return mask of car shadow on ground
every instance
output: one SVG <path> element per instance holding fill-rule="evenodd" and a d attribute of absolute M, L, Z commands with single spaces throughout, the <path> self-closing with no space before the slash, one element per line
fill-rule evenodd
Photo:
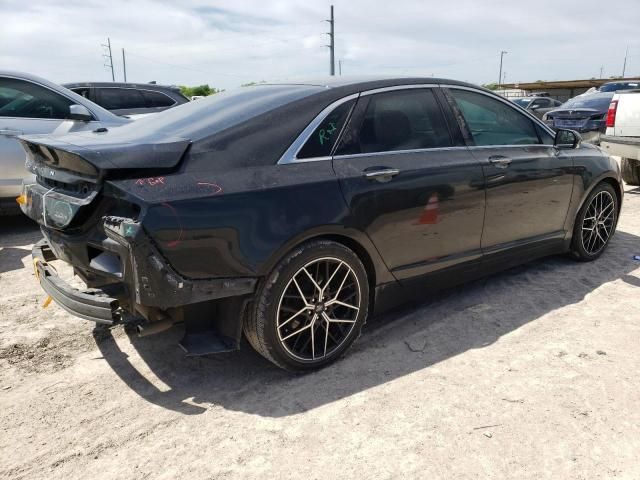
<path fill-rule="evenodd" d="M 619 231 L 602 257 L 597 262 L 581 263 L 560 256 L 543 259 L 454 289 L 420 305 L 408 307 L 372 320 L 366 325 L 363 334 L 345 358 L 320 371 L 303 375 L 295 375 L 282 371 L 262 358 L 245 343 L 239 352 L 192 358 L 186 357 L 176 345 L 182 334 L 178 329 L 145 338 L 129 336 L 134 348 L 156 377 L 153 383 L 138 371 L 107 330 L 95 329 L 94 336 L 103 356 L 123 382 L 149 402 L 185 414 L 200 414 L 213 405 L 268 417 L 288 416 L 327 404 L 425 368 L 469 350 L 489 346 L 504 335 L 556 309 L 582 301 L 586 295 L 606 283 L 620 279 L 640 287 L 637 277 L 628 274 L 640 266 L 633 256 L 640 247 L 640 237 Z M 169 389 L 155 387 L 158 379 Z"/>
<path fill-rule="evenodd" d="M 0 217 L 0 274 L 11 271 L 20 269 L 24 267 L 22 260 L 25 256 L 29 256 L 32 250 L 28 247 L 19 247 L 15 245 L 29 245 L 38 241 L 42 236 L 37 224 L 23 215 L 14 216 Z"/>

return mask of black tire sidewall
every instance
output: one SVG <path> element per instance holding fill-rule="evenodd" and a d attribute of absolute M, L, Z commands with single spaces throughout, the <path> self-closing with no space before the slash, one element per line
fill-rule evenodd
<path fill-rule="evenodd" d="M 603 182 L 594 187 L 582 206 L 576 218 L 573 234 L 572 251 L 574 257 L 582 261 L 589 261 L 594 260 L 601 256 L 608 246 L 610 241 L 614 234 L 617 227 L 619 208 L 617 195 L 613 187 L 609 184 Z M 614 203 L 614 213 L 615 217 L 613 222 L 612 231 L 604 246 L 599 251 L 594 254 L 590 254 L 584 249 L 582 239 L 582 227 L 585 215 L 594 197 L 603 191 L 607 191 L 612 196 Z"/>
<path fill-rule="evenodd" d="M 640 160 L 637 160 L 629 158 L 621 158 L 621 170 L 623 179 L 627 184 L 635 186 L 640 186 Z"/>
<path fill-rule="evenodd" d="M 319 368 L 332 362 L 344 354 L 359 335 L 368 315 L 369 295 L 369 287 L 366 271 L 362 263 L 354 252 L 338 243 L 326 241 L 316 241 L 302 246 L 283 259 L 270 275 L 265 287 L 261 293 L 265 308 L 255 314 L 264 315 L 261 323 L 264 327 L 263 336 L 265 345 L 276 363 L 288 369 L 301 371 Z M 305 361 L 294 357 L 284 348 L 278 337 L 276 325 L 276 317 L 280 298 L 289 281 L 298 270 L 308 263 L 323 257 L 332 257 L 342 260 L 352 268 L 358 280 L 360 288 L 361 305 L 356 319 L 356 323 L 347 338 L 339 348 L 323 359 L 315 361 Z"/>

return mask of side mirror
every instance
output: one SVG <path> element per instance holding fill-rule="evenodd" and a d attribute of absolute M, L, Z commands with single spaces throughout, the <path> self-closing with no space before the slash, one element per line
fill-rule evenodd
<path fill-rule="evenodd" d="M 578 147 L 581 143 L 582 139 L 579 133 L 573 130 L 565 129 L 558 129 L 556 133 L 554 144 L 555 147 L 563 149 L 574 149 Z"/>
<path fill-rule="evenodd" d="M 69 108 L 70 112 L 68 118 L 72 120 L 83 121 L 87 122 L 93 119 L 93 116 L 87 108 L 81 105 L 76 104 L 72 104 Z"/>

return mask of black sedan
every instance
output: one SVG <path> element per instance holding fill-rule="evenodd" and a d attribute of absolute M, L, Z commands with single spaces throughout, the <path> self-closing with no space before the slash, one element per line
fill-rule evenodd
<path fill-rule="evenodd" d="M 623 193 L 618 164 L 570 130 L 555 133 L 537 119 L 490 91 L 460 82 L 426 78 L 260 85 L 215 95 L 115 129 L 56 136 L 32 136 L 21 139 L 38 182 L 26 186 L 21 202 L 25 213 L 40 223 L 45 238 L 33 248 L 34 263 L 41 286 L 59 305 L 79 317 L 106 324 L 135 323 L 143 336 L 183 322 L 186 333 L 180 345 L 191 355 L 238 349 L 242 333 L 260 354 L 285 369 L 302 370 L 320 367 L 340 357 L 358 336 L 367 318 L 408 300 L 549 254 L 570 253 L 576 260 L 589 261 L 601 256 L 615 230 Z M 88 289 L 77 290 L 60 279 L 50 262 L 58 259 L 71 264 Z"/>
<path fill-rule="evenodd" d="M 559 107 L 546 113 L 543 117 L 543 121 L 553 128 L 573 129 L 579 132 L 584 140 L 595 144 L 599 144 L 600 134 L 604 133 L 606 129 L 606 119 L 609 106 L 614 94 L 613 92 L 605 92 L 603 93 L 594 93 L 575 97 L 566 102 Z"/>

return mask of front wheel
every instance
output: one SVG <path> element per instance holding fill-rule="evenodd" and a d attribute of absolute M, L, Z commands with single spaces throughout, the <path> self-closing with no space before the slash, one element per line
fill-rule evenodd
<path fill-rule="evenodd" d="M 339 358 L 349 347 L 358 336 L 368 314 L 369 289 L 366 271 L 357 255 L 343 245 L 332 241 L 320 240 L 303 244 L 285 256 L 259 285 L 254 302 L 244 325 L 245 336 L 256 351 L 277 365 L 288 370 L 302 371 L 321 367 Z"/>
<path fill-rule="evenodd" d="M 617 196 L 612 186 L 607 183 L 601 183 L 594 188 L 578 213 L 574 228 L 571 251 L 574 258 L 581 261 L 592 261 L 599 257 L 605 249 L 614 233 L 617 224 L 618 206 Z"/>

